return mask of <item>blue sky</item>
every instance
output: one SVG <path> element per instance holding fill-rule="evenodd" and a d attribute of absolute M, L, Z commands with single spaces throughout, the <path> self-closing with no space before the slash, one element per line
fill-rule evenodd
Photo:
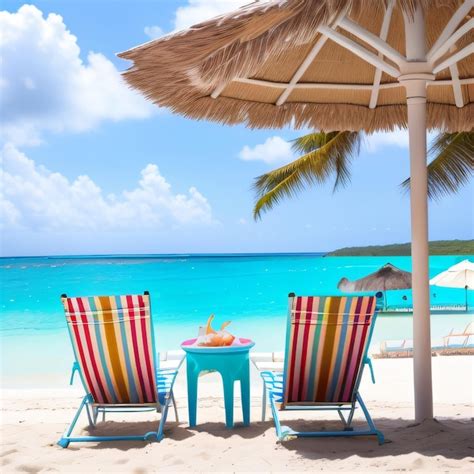
<path fill-rule="evenodd" d="M 241 126 L 231 127 L 188 120 L 152 106 L 124 85 L 119 74 L 128 64 L 114 54 L 146 41 L 152 36 L 185 26 L 245 2 L 236 0 L 40 1 L 26 7 L 20 2 L 3 0 L 0 27 L 5 33 L 0 52 L 4 61 L 1 80 L 2 135 L 1 142 L 3 172 L 0 202 L 2 209 L 2 255 L 86 254 L 91 253 L 283 252 L 324 251 L 344 246 L 401 242 L 410 241 L 409 197 L 401 192 L 398 184 L 410 174 L 406 133 L 382 134 L 369 138 L 353 168 L 352 185 L 333 195 L 331 185 L 303 192 L 298 199 L 285 201 L 257 222 L 252 221 L 253 192 L 250 188 L 255 177 L 293 158 L 286 142 L 302 133 L 291 129 L 250 131 Z M 472 183 L 457 194 L 430 204 L 430 239 L 473 238 L 473 207 L 474 187 Z"/>

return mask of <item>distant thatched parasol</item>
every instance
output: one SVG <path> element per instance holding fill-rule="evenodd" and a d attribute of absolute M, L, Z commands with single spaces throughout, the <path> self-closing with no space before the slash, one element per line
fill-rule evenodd
<path fill-rule="evenodd" d="M 351 281 L 346 278 L 342 278 L 338 284 L 338 289 L 345 292 L 370 291 L 382 291 L 402 289 L 407 289 L 412 287 L 412 277 L 411 273 L 400 269 L 389 263 L 387 263 L 377 271 L 355 281 Z"/>

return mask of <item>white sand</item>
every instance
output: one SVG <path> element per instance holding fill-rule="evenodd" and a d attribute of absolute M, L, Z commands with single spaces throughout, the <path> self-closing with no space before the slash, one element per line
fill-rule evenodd
<path fill-rule="evenodd" d="M 201 472 L 232 471 L 377 471 L 474 472 L 474 434 L 473 411 L 474 357 L 454 356 L 433 358 L 435 413 L 437 420 L 419 425 L 413 425 L 412 392 L 412 359 L 374 360 L 377 384 L 372 386 L 367 371 L 360 390 L 378 427 L 390 442 L 380 447 L 374 438 L 347 438 L 301 439 L 277 445 L 272 421 L 259 422 L 261 389 L 257 373 L 253 374 L 252 423 L 250 427 L 241 427 L 239 403 L 236 399 L 236 429 L 225 429 L 222 391 L 217 376 L 213 374 L 201 378 L 197 429 L 187 429 L 185 370 L 181 372 L 176 388 L 182 421 L 177 425 L 171 412 L 165 438 L 161 443 L 119 442 L 95 444 L 71 444 L 68 449 L 62 449 L 55 444 L 73 415 L 82 393 L 78 383 L 74 387 L 61 390 L 2 390 L 2 415 L 1 454 L 2 472 L 118 472 L 197 471 Z M 110 434 L 135 432 L 139 434 L 156 428 L 159 414 L 110 414 L 107 422 L 99 424 L 93 433 Z M 301 419 L 314 420 L 336 420 L 332 414 L 317 415 L 299 412 L 283 416 L 291 427 L 307 428 L 311 426 L 338 427 L 338 421 L 310 423 Z M 78 432 L 88 433 L 85 415 L 78 424 Z"/>

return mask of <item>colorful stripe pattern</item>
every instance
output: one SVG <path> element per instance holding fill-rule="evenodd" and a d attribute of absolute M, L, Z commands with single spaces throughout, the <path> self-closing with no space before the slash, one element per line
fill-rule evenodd
<path fill-rule="evenodd" d="M 156 368 L 153 350 L 151 313 L 149 295 L 106 296 L 62 298 L 75 355 L 80 367 L 84 385 L 97 404 L 140 404 L 157 402 Z"/>
<path fill-rule="evenodd" d="M 370 341 L 371 328 L 376 308 L 376 298 L 372 296 L 336 297 L 292 297 L 287 334 L 284 391 L 283 404 L 298 403 L 349 403 L 354 401 L 356 384 L 364 362 L 363 358 Z"/>

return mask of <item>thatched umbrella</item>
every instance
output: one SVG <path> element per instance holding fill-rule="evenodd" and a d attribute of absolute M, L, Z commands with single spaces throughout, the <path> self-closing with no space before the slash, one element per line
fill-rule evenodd
<path fill-rule="evenodd" d="M 385 298 L 385 307 L 386 305 L 386 291 L 389 290 L 408 289 L 412 287 L 412 277 L 411 273 L 400 269 L 390 263 L 387 263 L 377 271 L 357 280 L 351 281 L 346 278 L 342 278 L 339 282 L 337 286 L 340 291 L 348 292 L 383 291 Z"/>
<path fill-rule="evenodd" d="M 192 118 L 213 120 L 227 124 L 245 123 L 250 127 L 282 127 L 286 125 L 326 130 L 345 130 L 386 131 L 401 127 L 409 129 L 411 169 L 412 258 L 413 262 L 415 418 L 420 421 L 433 416 L 432 403 L 430 320 L 428 261 L 426 130 L 436 128 L 445 131 L 470 131 L 474 124 L 474 80 L 472 0 L 276 0 L 254 3 L 237 11 L 197 25 L 187 30 L 136 47 L 118 56 L 133 61 L 133 65 L 125 74 L 126 80 L 155 103 Z"/>
<path fill-rule="evenodd" d="M 400 269 L 389 263 L 387 263 L 377 271 L 355 281 L 351 281 L 346 278 L 342 278 L 338 284 L 338 289 L 351 292 L 364 291 L 381 291 L 403 289 L 408 289 L 412 287 L 412 277 L 411 273 Z"/>

